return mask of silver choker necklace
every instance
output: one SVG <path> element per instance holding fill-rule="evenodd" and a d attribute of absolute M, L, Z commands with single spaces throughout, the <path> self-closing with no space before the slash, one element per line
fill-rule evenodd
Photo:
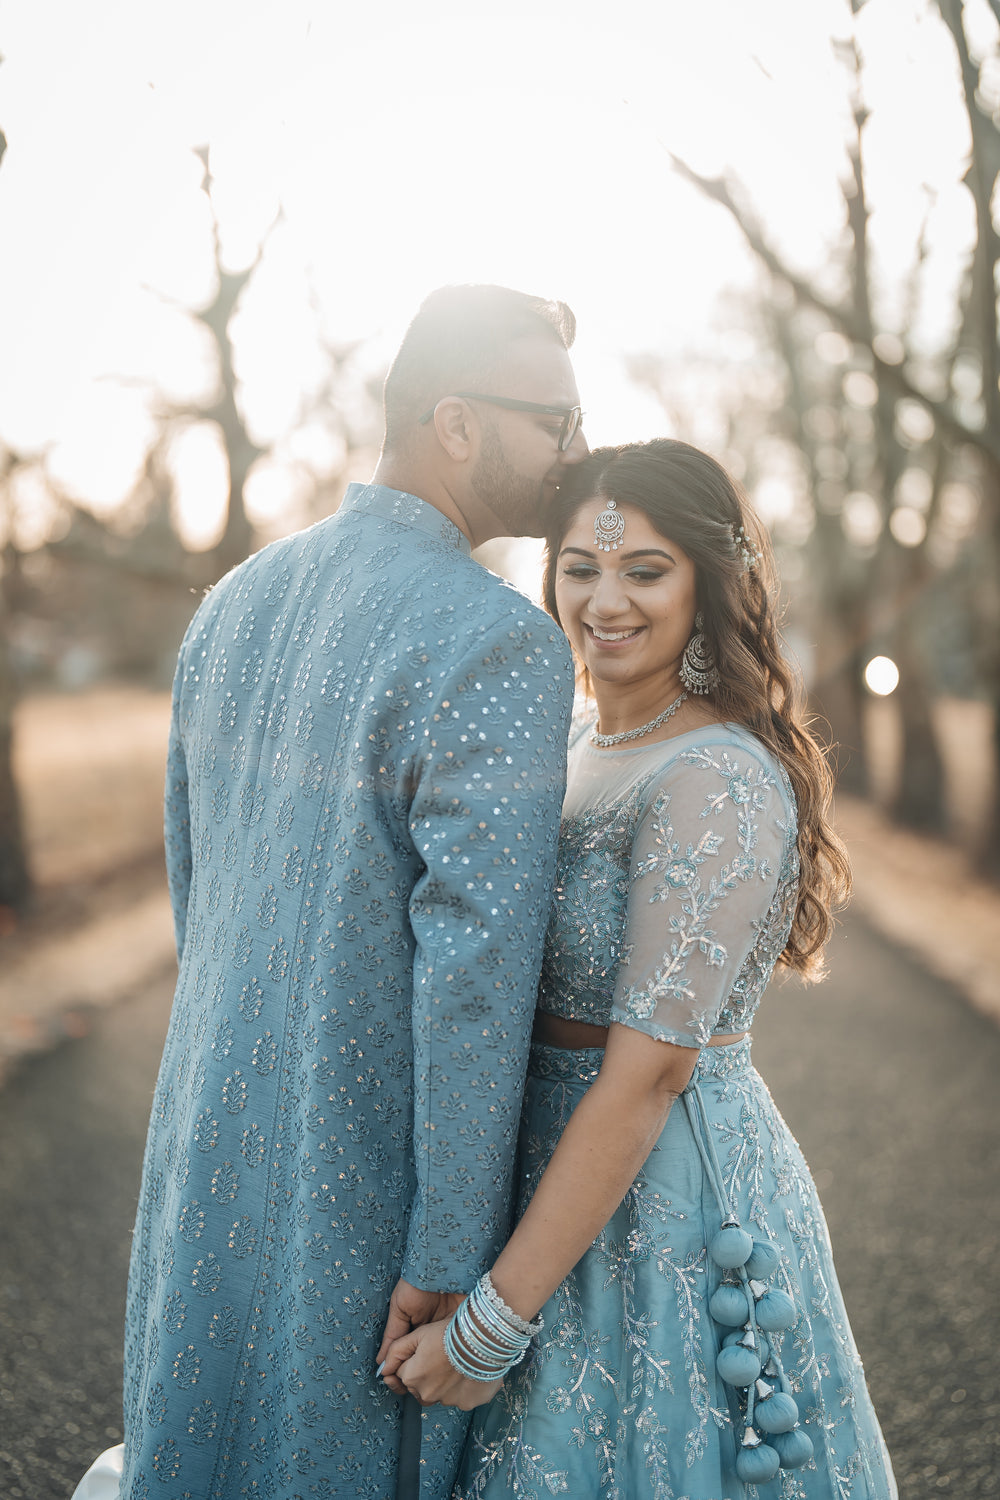
<path fill-rule="evenodd" d="M 653 720 L 637 728 L 610 735 L 602 735 L 595 730 L 590 736 L 591 743 L 595 746 L 604 748 L 640 737 L 658 728 L 668 720 L 688 697 L 687 691 L 682 691 L 680 695 L 658 716 Z"/>

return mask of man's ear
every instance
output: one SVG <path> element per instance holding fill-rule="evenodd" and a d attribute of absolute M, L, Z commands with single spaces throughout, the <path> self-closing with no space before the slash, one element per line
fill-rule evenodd
<path fill-rule="evenodd" d="M 451 460 L 458 463 L 467 462 L 472 455 L 478 435 L 478 427 L 475 417 L 467 403 L 456 397 L 445 397 L 437 403 L 432 421 L 439 441 Z"/>

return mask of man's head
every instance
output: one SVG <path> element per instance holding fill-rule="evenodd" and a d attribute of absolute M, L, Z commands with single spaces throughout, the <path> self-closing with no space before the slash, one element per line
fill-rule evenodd
<path fill-rule="evenodd" d="M 564 469 L 588 451 L 579 428 L 579 397 L 567 351 L 575 336 L 575 319 L 568 306 L 497 286 L 468 285 L 439 288 L 427 297 L 411 323 L 387 377 L 384 390 L 386 431 L 380 478 L 410 489 L 422 483 L 426 497 L 440 504 L 442 492 L 455 507 L 475 543 L 496 535 L 542 535 L 547 512 Z"/>

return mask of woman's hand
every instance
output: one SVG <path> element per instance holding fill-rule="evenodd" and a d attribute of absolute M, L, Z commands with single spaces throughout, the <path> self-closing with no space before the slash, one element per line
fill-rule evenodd
<path fill-rule="evenodd" d="M 423 1325 L 394 1342 L 386 1357 L 383 1378 L 388 1387 L 397 1392 L 409 1392 L 423 1405 L 441 1404 L 467 1411 L 490 1400 L 503 1385 L 502 1379 L 484 1382 L 463 1377 L 450 1363 L 444 1350 L 444 1334 L 450 1319 L 445 1318 L 437 1322 Z"/>
<path fill-rule="evenodd" d="M 387 1321 L 375 1364 L 379 1364 L 386 1358 L 391 1344 L 419 1326 L 441 1319 L 448 1319 L 464 1298 L 461 1292 L 439 1292 L 420 1289 L 400 1278 L 391 1296 Z M 390 1383 L 390 1389 L 399 1391 L 400 1387 Z"/>

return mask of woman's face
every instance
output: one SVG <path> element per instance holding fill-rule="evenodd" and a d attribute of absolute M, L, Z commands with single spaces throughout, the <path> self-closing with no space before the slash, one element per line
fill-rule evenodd
<path fill-rule="evenodd" d="M 599 551 L 595 539 L 595 519 L 606 506 L 604 498 L 596 497 L 581 503 L 564 537 L 557 558 L 555 593 L 560 619 L 573 647 L 596 683 L 607 682 L 633 686 L 649 679 L 652 698 L 662 698 L 665 685 L 675 682 L 683 651 L 693 631 L 696 608 L 696 577 L 694 563 L 680 547 L 660 534 L 642 511 L 624 502 L 617 507 L 625 528 L 618 551 Z"/>

